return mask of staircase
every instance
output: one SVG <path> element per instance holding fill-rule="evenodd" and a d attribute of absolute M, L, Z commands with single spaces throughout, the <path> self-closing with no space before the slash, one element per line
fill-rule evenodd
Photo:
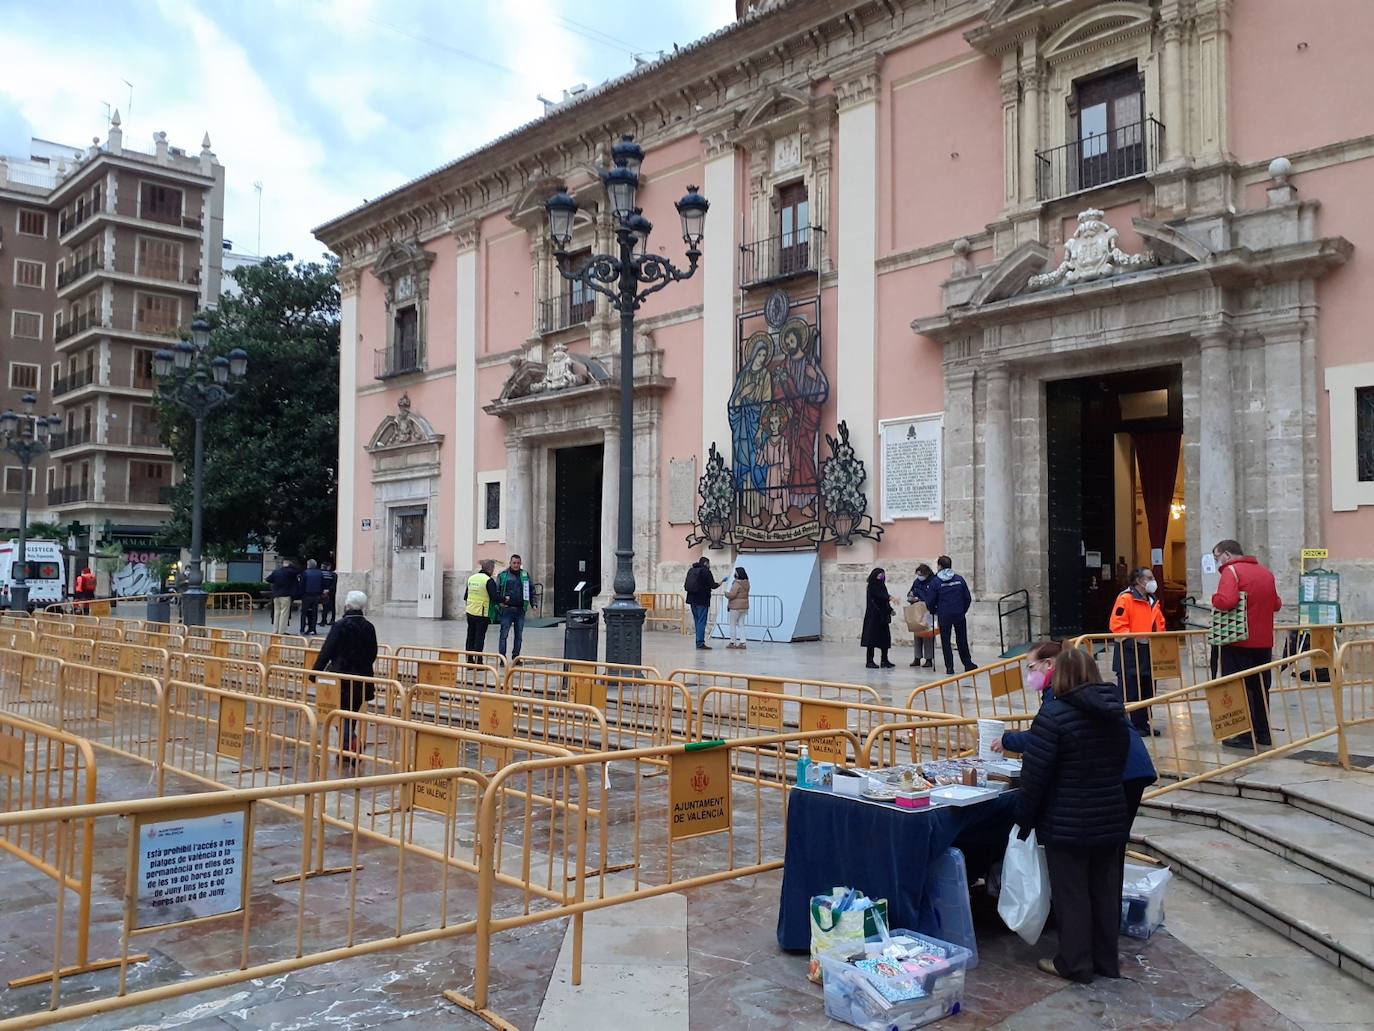
<path fill-rule="evenodd" d="M 1172 791 L 1144 804 L 1131 832 L 1136 849 L 1152 855 L 1205 890 L 1367 984 L 1374 985 L 1374 775 L 1291 761 L 1277 761 L 1252 772 Z"/>

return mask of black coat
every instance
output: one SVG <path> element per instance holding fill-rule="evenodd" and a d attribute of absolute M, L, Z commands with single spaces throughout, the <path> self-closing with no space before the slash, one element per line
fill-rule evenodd
<path fill-rule="evenodd" d="M 1033 827 L 1041 844 L 1090 846 L 1123 843 L 1127 836 L 1127 807 L 1121 781 L 1132 731 L 1124 720 L 1124 707 L 1120 691 L 1114 684 L 1088 684 L 1064 697 L 1048 697 L 1032 723 L 1024 753 L 1017 822 L 1024 832 Z"/>
<path fill-rule="evenodd" d="M 374 676 L 374 665 L 378 650 L 375 628 L 360 612 L 348 612 L 333 625 L 313 666 L 316 671 L 328 669 L 333 672 L 369 677 Z"/>
<path fill-rule="evenodd" d="M 860 645 L 867 648 L 889 649 L 891 645 L 891 634 L 890 623 L 892 612 L 889 596 L 885 582 L 874 580 L 867 585 L 866 607 Z"/>
<path fill-rule="evenodd" d="M 713 577 L 708 567 L 703 567 L 698 564 L 690 568 L 684 582 L 686 601 L 689 606 L 709 606 L 711 602 L 711 592 L 721 586 Z"/>
<path fill-rule="evenodd" d="M 299 572 L 294 566 L 287 565 L 279 568 L 268 574 L 265 580 L 271 587 L 271 594 L 272 598 L 285 597 L 292 597 L 295 593 Z"/>

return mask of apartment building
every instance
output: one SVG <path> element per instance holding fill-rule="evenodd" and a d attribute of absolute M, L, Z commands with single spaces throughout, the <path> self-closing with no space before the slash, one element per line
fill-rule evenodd
<path fill-rule="evenodd" d="M 160 131 L 147 149 L 125 141 L 117 112 L 104 145 L 97 138 L 85 151 L 34 139 L 28 158 L 0 158 L 0 355 L 4 367 L 0 406 L 18 408 L 26 390 L 36 395 L 38 411 L 58 415 L 51 451 L 32 472 L 30 517 L 81 525 L 80 548 L 93 551 L 101 542 L 115 541 L 131 554 L 146 552 L 169 511 L 169 494 L 179 472 L 159 438 L 153 403 L 152 353 L 186 331 L 195 312 L 219 297 L 222 259 L 224 172 L 205 138 L 198 152 L 172 146 Z M 17 527 L 22 474 L 7 461 L 0 500 L 0 535 Z"/>

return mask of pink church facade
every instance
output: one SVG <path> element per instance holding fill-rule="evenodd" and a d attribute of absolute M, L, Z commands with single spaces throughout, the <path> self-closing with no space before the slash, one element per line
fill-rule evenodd
<path fill-rule="evenodd" d="M 1374 109 L 1327 99 L 1374 92 L 1374 70 L 1353 42 L 1352 17 L 1374 29 L 1374 10 L 1292 11 L 1286 0 L 779 0 L 743 4 L 737 22 L 674 55 L 577 97 L 540 119 L 320 227 L 316 236 L 340 256 L 343 299 L 337 568 L 392 611 L 456 618 L 464 579 L 481 558 L 520 553 L 544 589 L 545 615 L 576 605 L 578 580 L 611 594 L 617 507 L 619 323 L 608 303 L 560 276 L 547 237 L 543 201 L 563 187 L 579 201 L 573 256 L 611 251 L 614 239 L 598 178 L 614 139 L 631 132 L 646 150 L 639 202 L 655 228 L 649 248 L 684 264 L 674 202 L 693 184 L 711 200 L 700 270 L 650 298 L 636 316 L 633 537 L 638 590 L 677 593 L 694 558 L 769 569 L 777 554 L 812 556 L 821 635 L 857 640 L 868 570 L 882 565 L 894 594 L 904 594 L 917 564 L 948 553 L 975 592 L 974 632 L 996 636 L 996 611 L 1028 599 L 1036 633 L 1101 629 L 1125 567 L 1155 566 L 1174 619 L 1216 582 L 1202 562 L 1216 540 L 1233 537 L 1276 570 L 1285 599 L 1294 599 L 1301 548 L 1328 548 L 1348 619 L 1374 607 L 1374 304 L 1365 276 L 1374 237 L 1367 185 L 1374 170 Z M 797 607 L 803 600 L 754 577 L 754 592 Z"/>

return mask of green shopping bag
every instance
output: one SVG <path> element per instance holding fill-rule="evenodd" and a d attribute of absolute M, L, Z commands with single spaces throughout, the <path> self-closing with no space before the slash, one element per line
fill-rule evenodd
<path fill-rule="evenodd" d="M 887 900 L 870 901 L 861 893 L 856 893 L 850 907 L 843 910 L 834 909 L 852 890 L 837 887 L 828 895 L 819 895 L 812 898 L 810 906 L 810 921 L 811 931 L 808 979 L 817 984 L 822 983 L 821 954 L 830 950 L 847 946 L 862 946 L 866 938 L 878 935 L 880 931 L 878 924 L 887 925 Z M 853 908 L 865 902 L 869 903 L 864 909 Z"/>
<path fill-rule="evenodd" d="M 1239 590 L 1237 606 L 1232 610 L 1228 611 L 1213 610 L 1211 622 L 1207 635 L 1208 644 L 1215 647 L 1228 645 L 1247 640 L 1249 635 L 1247 593 Z M 1228 566 L 1233 575 L 1239 585 L 1239 578 L 1234 569 Z"/>

